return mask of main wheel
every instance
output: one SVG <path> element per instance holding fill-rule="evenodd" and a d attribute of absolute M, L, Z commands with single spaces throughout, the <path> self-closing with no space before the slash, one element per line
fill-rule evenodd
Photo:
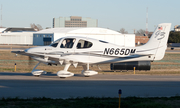
<path fill-rule="evenodd" d="M 41 75 L 34 75 L 35 77 L 39 77 Z"/>

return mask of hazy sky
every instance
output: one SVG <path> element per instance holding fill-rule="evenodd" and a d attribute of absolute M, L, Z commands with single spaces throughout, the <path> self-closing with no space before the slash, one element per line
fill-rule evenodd
<path fill-rule="evenodd" d="M 149 31 L 153 31 L 156 25 L 160 23 L 172 23 L 171 29 L 173 29 L 175 25 L 180 25 L 180 0 L 0 0 L 0 4 L 2 4 L 2 25 L 6 27 L 30 27 L 30 23 L 40 24 L 44 28 L 48 27 L 52 27 L 52 22 L 54 17 L 56 18 L 61 16 L 64 17 L 75 16 L 90 17 L 94 19 L 98 19 L 98 27 L 108 28 L 114 30 L 119 30 L 124 27 L 129 33 L 133 33 L 133 29 L 139 30 L 140 29 L 146 29 L 146 9 L 148 6 L 148 14 L 149 18 L 148 21 L 148 25 Z"/>

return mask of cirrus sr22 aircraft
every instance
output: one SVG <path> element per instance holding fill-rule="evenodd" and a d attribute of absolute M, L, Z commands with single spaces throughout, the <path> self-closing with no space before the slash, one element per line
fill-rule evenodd
<path fill-rule="evenodd" d="M 27 49 L 23 51 L 12 51 L 12 53 L 14 53 L 28 56 L 40 62 L 33 68 L 32 73 L 33 75 L 38 76 L 45 72 L 45 71 L 37 69 L 36 68 L 40 63 L 53 64 L 57 65 L 58 64 L 65 65 L 64 70 L 61 70 L 57 72 L 57 76 L 61 77 L 59 78 L 64 78 L 74 76 L 74 73 L 69 72 L 68 69 L 70 65 L 75 65 L 73 66 L 77 67 L 77 65 L 81 65 L 83 67 L 82 74 L 86 76 L 89 76 L 98 74 L 98 72 L 89 69 L 90 64 L 91 65 L 96 65 L 101 64 L 112 63 L 111 66 L 112 69 L 118 69 L 133 70 L 133 66 L 136 66 L 136 69 L 141 70 L 146 68 L 150 70 L 150 62 L 154 61 L 155 60 L 160 60 L 164 57 L 165 51 L 167 47 L 167 42 L 171 25 L 171 23 L 163 23 L 158 25 L 148 42 L 144 45 L 135 47 L 127 47 L 116 45 L 115 44 L 106 42 L 102 40 L 98 40 L 84 37 L 76 37 L 78 36 L 70 37 L 71 36 L 61 38 L 55 41 L 55 42 L 48 46 L 44 46 L 32 48 Z"/>

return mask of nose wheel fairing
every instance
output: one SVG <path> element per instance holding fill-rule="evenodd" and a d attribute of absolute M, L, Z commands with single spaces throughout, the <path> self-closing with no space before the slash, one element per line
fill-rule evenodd
<path fill-rule="evenodd" d="M 37 66 L 41 63 L 39 62 L 33 69 L 31 73 L 35 76 L 40 76 L 42 74 L 46 74 L 46 71 L 41 70 L 37 69 L 36 70 Z"/>

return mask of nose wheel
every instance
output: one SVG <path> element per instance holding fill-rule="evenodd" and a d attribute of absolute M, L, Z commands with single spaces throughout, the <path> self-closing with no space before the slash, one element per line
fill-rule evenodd
<path fill-rule="evenodd" d="M 33 69 L 31 73 L 35 76 L 38 77 L 42 74 L 44 74 L 42 73 L 46 74 L 46 71 L 41 70 L 37 69 L 36 70 L 37 66 L 41 63 L 39 62 Z"/>

